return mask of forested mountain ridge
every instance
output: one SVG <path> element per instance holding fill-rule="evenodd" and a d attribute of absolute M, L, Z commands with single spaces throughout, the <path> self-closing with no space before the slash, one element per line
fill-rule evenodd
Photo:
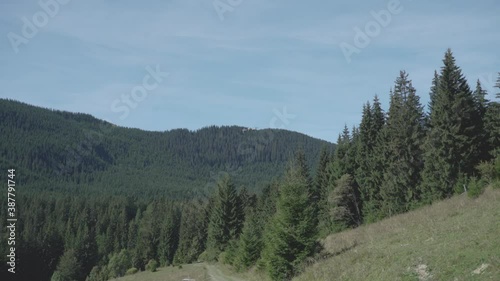
<path fill-rule="evenodd" d="M 24 185 L 38 189 L 58 190 L 71 188 L 71 192 L 82 191 L 74 187 L 85 187 L 88 191 L 140 196 L 145 195 L 166 194 L 177 197 L 191 197 L 200 192 L 207 192 L 217 175 L 223 173 L 229 173 L 237 186 L 245 186 L 251 190 L 258 190 L 272 179 L 282 174 L 286 162 L 297 149 L 303 149 L 311 166 L 317 162 L 322 145 L 333 149 L 333 144 L 303 134 L 279 129 L 247 130 L 240 126 L 207 127 L 194 131 L 179 129 L 162 132 L 155 132 L 119 127 L 86 114 L 68 112 L 46 109 L 11 100 L 1 99 L 0 104 L 0 163 L 2 167 L 17 168 L 20 179 Z"/>

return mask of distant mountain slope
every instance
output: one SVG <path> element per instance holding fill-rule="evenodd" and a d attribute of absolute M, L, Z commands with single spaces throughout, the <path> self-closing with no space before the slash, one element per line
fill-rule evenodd
<path fill-rule="evenodd" d="M 4 169 L 16 167 L 19 181 L 24 185 L 26 190 L 70 190 L 74 192 L 96 192 L 142 196 L 154 196 L 160 194 L 167 194 L 180 197 L 191 197 L 201 192 L 205 194 L 213 187 L 216 177 L 222 173 L 230 173 L 237 185 L 243 185 L 250 189 L 258 189 L 276 177 L 280 176 L 288 159 L 298 149 L 303 149 L 308 157 L 311 168 L 315 168 L 321 147 L 333 148 L 333 144 L 298 133 L 285 130 L 269 129 L 245 131 L 243 127 L 233 126 L 216 127 L 212 126 L 194 131 L 179 129 L 163 132 L 153 132 L 120 127 L 95 118 L 88 114 L 74 113 L 46 109 L 11 100 L 0 99 L 0 164 Z"/>

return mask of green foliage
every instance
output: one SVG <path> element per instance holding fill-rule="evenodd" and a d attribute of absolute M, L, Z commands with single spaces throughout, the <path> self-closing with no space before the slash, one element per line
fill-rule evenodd
<path fill-rule="evenodd" d="M 180 220 L 181 216 L 180 211 L 171 207 L 167 212 L 167 216 L 163 219 L 165 220 L 160 228 L 158 252 L 159 260 L 161 265 L 167 266 L 173 263 L 175 253 L 178 247 L 179 239 Z"/>
<path fill-rule="evenodd" d="M 132 275 L 137 273 L 138 271 L 138 269 L 134 267 L 128 269 L 127 270 L 125 274 L 128 275 Z"/>
<path fill-rule="evenodd" d="M 97 266 L 94 266 L 86 278 L 85 281 L 105 281 L 109 279 L 109 272 L 107 266 L 101 266 L 95 265 Z"/>
<path fill-rule="evenodd" d="M 133 254 L 135 256 L 133 266 L 143 270 L 148 262 L 152 259 L 157 258 L 157 252 L 156 252 L 159 247 L 160 227 L 160 218 L 159 214 L 158 214 L 160 210 L 158 202 L 149 204 L 143 214 L 143 217 L 139 225 L 138 234 L 137 245 Z"/>
<path fill-rule="evenodd" d="M 375 96 L 372 107 L 369 103 L 364 105 L 362 119 L 359 128 L 359 136 L 354 145 L 357 147 L 356 152 L 356 161 L 357 165 L 354 173 L 347 171 L 344 173 L 353 175 L 356 183 L 359 187 L 360 194 L 362 202 L 362 210 L 365 221 L 371 222 L 377 220 L 380 216 L 381 199 L 380 196 L 380 186 L 382 185 L 383 175 L 386 163 L 385 146 L 387 135 L 384 135 L 385 118 L 385 114 L 381 107 L 379 99 Z"/>
<path fill-rule="evenodd" d="M 238 245 L 238 240 L 230 240 L 228 244 L 224 251 L 220 253 L 218 260 L 219 261 L 224 264 L 233 265 L 235 264 L 235 260 L 237 255 Z"/>
<path fill-rule="evenodd" d="M 479 107 L 459 67 L 455 64 L 455 60 L 450 50 L 448 50 L 443 61 L 444 65 L 439 76 L 436 91 L 432 97 L 432 106 L 430 114 L 430 128 L 425 145 L 423 179 L 421 190 L 426 201 L 432 201 L 450 196 L 460 173 L 470 176 L 474 174 L 474 167 L 479 163 L 481 149 L 484 144 L 481 137 L 483 133 L 480 112 L 476 109 Z"/>
<path fill-rule="evenodd" d="M 78 260 L 81 264 L 82 269 L 81 274 L 79 279 L 84 279 L 91 270 L 97 261 L 97 248 L 94 229 L 91 227 L 91 223 L 90 221 L 91 215 L 89 210 L 83 210 L 83 218 L 79 221 L 83 224 L 78 227 L 73 246 Z"/>
<path fill-rule="evenodd" d="M 223 264 L 229 264 L 229 262 L 227 258 L 227 252 L 225 251 L 223 251 L 219 253 L 217 258 L 215 260 Z"/>
<path fill-rule="evenodd" d="M 263 245 L 262 236 L 263 229 L 259 222 L 257 215 L 255 213 L 251 213 L 247 218 L 241 235 L 238 244 L 236 256 L 234 264 L 238 270 L 246 269 L 253 265 L 260 257 Z"/>
<path fill-rule="evenodd" d="M 476 131 L 478 132 L 477 141 L 478 145 L 477 152 L 478 154 L 477 159 L 482 160 L 489 159 L 489 153 L 492 147 L 490 144 L 489 139 L 491 134 L 485 130 L 487 125 L 485 124 L 489 121 L 486 118 L 486 114 L 490 106 L 489 102 L 486 98 L 487 94 L 486 90 L 483 89 L 479 80 L 477 80 L 476 87 L 473 93 L 473 97 L 476 109 L 476 113 L 478 114 L 478 119 L 474 120 L 474 124 L 477 128 Z"/>
<path fill-rule="evenodd" d="M 62 276 L 60 272 L 59 271 L 55 271 L 52 276 L 50 280 L 53 281 L 65 281 Z"/>
<path fill-rule="evenodd" d="M 491 184 L 493 188 L 500 188 L 500 154 L 498 150 L 496 153 L 497 156 L 492 160 L 488 162 L 481 162 L 477 167 L 478 171 L 479 171 L 481 176 L 481 180 L 485 181 L 487 184 Z"/>
<path fill-rule="evenodd" d="M 500 180 L 500 151 L 498 151 L 497 155 L 494 161 L 494 162 L 493 166 L 494 164 L 495 176 L 496 174 L 495 178 Z"/>
<path fill-rule="evenodd" d="M 492 101 L 488 103 L 485 114 L 484 119 L 485 136 L 487 143 L 489 149 L 490 147 L 490 156 L 494 157 L 496 153 L 495 151 L 500 149 L 500 102 L 496 101 Z"/>
<path fill-rule="evenodd" d="M 332 231 L 340 231 L 346 228 L 353 227 L 359 225 L 361 220 L 360 203 L 359 195 L 354 185 L 352 175 L 346 174 L 337 180 L 335 186 L 328 196 L 328 202 L 330 207 L 329 212 L 332 222 Z"/>
<path fill-rule="evenodd" d="M 235 239 L 239 236 L 240 228 L 240 222 L 241 210 L 238 206 L 238 201 L 236 189 L 229 176 L 226 175 L 218 181 L 217 185 L 216 196 L 210 214 L 210 219 L 208 227 L 207 249 L 208 257 L 209 259 L 216 260 L 218 256 L 226 247 L 231 239 Z"/>
<path fill-rule="evenodd" d="M 483 180 L 476 177 L 471 177 L 468 183 L 468 188 L 467 192 L 469 197 L 476 198 L 483 193 L 485 188 L 487 185 L 487 183 Z"/>
<path fill-rule="evenodd" d="M 190 204 L 186 204 L 182 207 L 179 232 L 179 244 L 174 256 L 174 263 L 190 263 L 199 259 L 200 255 L 205 249 L 207 233 L 208 217 L 208 210 L 205 202 L 201 201 L 197 201 Z M 207 260 L 202 258 L 201 260 Z"/>
<path fill-rule="evenodd" d="M 500 72 L 498 72 L 498 76 L 495 86 L 497 88 L 500 90 Z M 496 95 L 496 98 L 500 98 L 500 93 L 499 91 Z"/>
<path fill-rule="evenodd" d="M 488 183 L 492 183 L 500 174 L 497 174 L 495 163 L 494 161 L 490 161 L 486 162 L 487 161 L 481 161 L 476 167 L 476 168 L 484 181 Z"/>
<path fill-rule="evenodd" d="M 280 195 L 277 204 L 277 210 L 271 222 L 268 226 L 266 230 L 264 257 L 266 261 L 268 272 L 273 280 L 286 280 L 291 278 L 295 274 L 306 257 L 313 253 L 317 231 L 317 220 L 315 217 L 315 209 L 309 192 L 311 183 L 307 176 L 307 172 L 300 163 L 300 153 L 296 161 L 291 163 L 286 173 L 280 188 Z"/>
<path fill-rule="evenodd" d="M 199 256 L 197 259 L 198 261 L 203 262 L 207 262 L 211 261 L 210 259 L 210 255 L 207 251 L 203 251 Z"/>
<path fill-rule="evenodd" d="M 146 270 L 153 272 L 156 272 L 157 269 L 159 264 L 158 263 L 156 260 L 153 259 L 149 260 L 149 261 L 146 266 Z"/>
<path fill-rule="evenodd" d="M 131 260 L 129 254 L 127 250 L 123 250 L 118 253 L 110 255 L 109 261 L 107 266 L 108 274 L 108 278 L 115 278 L 123 276 L 126 273 L 127 269 L 131 267 Z"/>
<path fill-rule="evenodd" d="M 386 124 L 383 130 L 386 137 L 383 144 L 385 152 L 384 160 L 387 163 L 383 174 L 383 182 L 380 188 L 380 197 L 383 202 L 381 206 L 382 216 L 389 216 L 406 211 L 421 198 L 418 193 L 418 187 L 420 183 L 420 174 L 423 167 L 422 150 L 421 148 L 425 137 L 423 108 L 420 103 L 414 87 L 406 72 L 401 71 L 399 76 L 396 80 L 394 90 L 391 95 L 390 107 Z"/>
<path fill-rule="evenodd" d="M 56 270 L 53 275 L 51 280 L 56 281 L 71 281 L 80 280 L 80 276 L 82 271 L 81 265 L 77 258 L 76 253 L 73 249 L 68 249 L 70 250 L 65 251 L 61 258 L 59 262 Z"/>
<path fill-rule="evenodd" d="M 361 153 L 359 149 L 361 144 L 360 142 L 359 133 L 357 128 L 353 128 L 352 135 L 346 125 L 345 125 L 343 132 L 338 139 L 338 143 L 329 166 L 329 172 L 327 185 L 323 194 L 322 201 L 320 201 L 321 206 L 320 213 L 319 230 L 321 236 L 325 236 L 335 229 L 335 227 L 331 218 L 331 206 L 329 202 L 329 195 L 335 187 L 337 180 L 341 178 L 344 174 L 353 173 L 361 169 L 357 157 Z M 368 104 L 364 108 L 365 117 L 372 115 Z M 357 183 L 353 183 L 357 192 L 359 193 L 359 189 Z M 357 207 L 361 208 L 361 204 Z"/>
<path fill-rule="evenodd" d="M 461 194 L 467 191 L 467 187 L 469 180 L 466 175 L 462 174 L 459 174 L 457 179 L 456 180 L 454 188 L 454 193 L 457 194 Z"/>
<path fill-rule="evenodd" d="M 327 147 L 323 147 L 321 151 L 320 158 L 316 170 L 314 183 L 314 187 L 316 190 L 317 194 L 314 200 L 321 206 L 325 206 L 324 201 L 325 195 L 327 191 L 330 174 L 329 168 L 330 162 L 330 152 Z M 321 214 L 321 209 L 320 212 Z"/>
<path fill-rule="evenodd" d="M 340 178 L 343 174 L 350 173 L 354 173 L 357 166 L 356 157 L 356 151 L 357 147 L 354 138 L 354 131 L 352 137 L 347 126 L 345 126 L 342 133 L 338 137 L 337 145 L 334 151 L 331 164 L 329 181 L 334 181 Z"/>
<path fill-rule="evenodd" d="M 496 180 L 491 184 L 493 189 L 500 189 L 500 180 Z"/>

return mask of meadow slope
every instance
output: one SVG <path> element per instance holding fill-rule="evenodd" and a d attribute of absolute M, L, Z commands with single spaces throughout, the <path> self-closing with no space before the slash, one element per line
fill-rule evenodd
<path fill-rule="evenodd" d="M 366 225 L 355 229 L 331 235 L 322 242 L 330 258 L 318 261 L 310 261 L 311 265 L 306 268 L 303 274 L 294 279 L 298 281 L 339 280 L 405 280 L 450 280 L 454 281 L 471 280 L 500 280 L 500 190 L 487 189 L 479 198 L 473 199 L 463 194 L 408 213 L 396 216 L 370 225 Z"/>

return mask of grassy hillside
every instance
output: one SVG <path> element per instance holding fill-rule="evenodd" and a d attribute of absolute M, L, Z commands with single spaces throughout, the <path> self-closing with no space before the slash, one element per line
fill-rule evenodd
<path fill-rule="evenodd" d="M 153 132 L 116 126 L 87 114 L 73 113 L 42 108 L 11 100 L 0 99 L 0 166 L 18 169 L 26 190 L 33 189 L 79 192 L 85 186 L 85 192 L 119 194 L 127 196 L 152 197 L 164 194 L 172 198 L 192 197 L 201 192 L 205 194 L 210 191 L 210 186 L 221 173 L 229 173 L 238 186 L 244 185 L 251 190 L 258 189 L 268 183 L 274 178 L 280 176 L 288 159 L 298 149 L 303 149 L 306 153 L 310 167 L 316 166 L 322 146 L 333 148 L 332 144 L 300 133 L 275 129 L 268 129 L 244 131 L 242 126 L 212 126 L 193 131 L 178 129 L 162 132 Z"/>
<path fill-rule="evenodd" d="M 413 281 L 450 280 L 455 281 L 468 280 L 499 280 L 500 272 L 500 198 L 500 190 L 487 189 L 478 199 L 472 199 L 463 194 L 427 207 L 355 229 L 331 235 L 322 241 L 325 248 L 324 257 L 319 260 L 311 259 L 302 274 L 293 280 L 300 281 L 337 280 L 364 280 L 383 281 L 390 280 Z M 145 272 L 117 279 L 121 281 L 143 280 L 154 281 L 170 281 L 181 280 L 186 276 L 198 276 L 198 280 L 232 280 L 265 281 L 269 280 L 265 273 L 254 270 L 243 273 L 235 273 L 223 265 L 195 264 L 197 265 L 184 265 L 182 269 L 172 267 L 162 268 L 157 273 Z M 207 275 L 213 278 L 206 279 Z"/>
<path fill-rule="evenodd" d="M 294 280 L 300 281 L 317 280 L 402 280 L 406 281 L 415 280 L 500 280 L 500 190 L 487 189 L 483 195 L 476 199 L 469 198 L 464 194 L 415 211 L 393 217 L 380 222 L 329 236 L 323 242 L 325 249 L 331 257 L 315 262 L 307 268 L 303 274 Z"/>

